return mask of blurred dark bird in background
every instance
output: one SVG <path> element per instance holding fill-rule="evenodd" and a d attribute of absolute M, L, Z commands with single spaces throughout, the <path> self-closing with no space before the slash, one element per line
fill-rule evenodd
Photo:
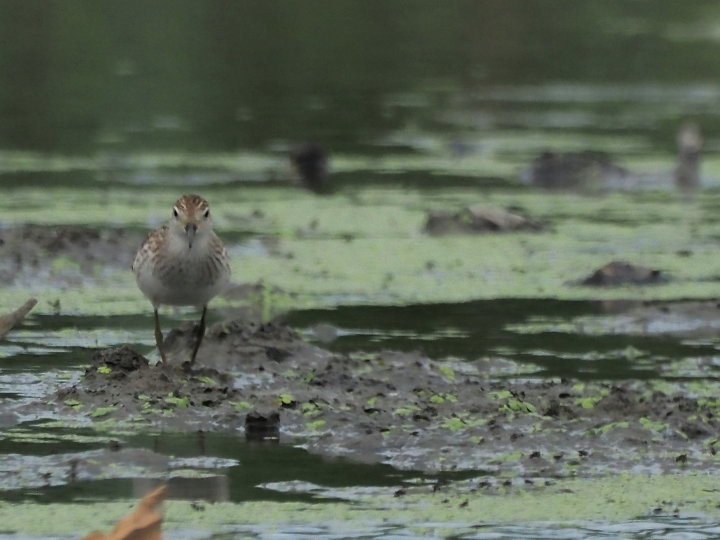
<path fill-rule="evenodd" d="M 327 191 L 328 187 L 327 181 L 329 173 L 329 157 L 327 152 L 319 145 L 313 142 L 302 142 L 293 147 L 290 154 L 290 158 L 291 164 L 296 176 L 304 187 L 316 193 L 322 193 Z"/>

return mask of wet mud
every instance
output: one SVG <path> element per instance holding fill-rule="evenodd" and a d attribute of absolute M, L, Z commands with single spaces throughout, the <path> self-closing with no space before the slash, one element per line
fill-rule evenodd
<path fill-rule="evenodd" d="M 587 150 L 586 151 L 561 153 L 550 151 L 545 151 L 533 159 L 529 169 L 523 174 L 523 179 L 532 185 L 546 189 L 564 189 L 584 187 L 595 187 L 613 185 L 626 181 L 630 175 L 629 171 L 613 162 L 610 156 L 602 152 Z"/>
<path fill-rule="evenodd" d="M 174 331 L 168 338 L 171 362 L 167 366 L 155 365 L 126 346 L 99 350 L 79 383 L 61 389 L 52 399 L 55 416 L 70 422 L 81 418 L 112 425 L 150 426 L 185 431 L 229 431 L 251 439 L 265 438 L 303 446 L 312 452 L 328 456 L 344 456 L 365 462 L 384 462 L 400 468 L 426 471 L 453 470 L 477 470 L 497 479 L 584 476 L 626 471 L 653 473 L 718 469 L 715 452 L 720 425 L 720 404 L 707 396 L 718 390 L 708 382 L 703 393 L 682 383 L 660 384 L 651 381 L 599 382 L 507 378 L 508 360 L 488 358 L 459 362 L 434 360 L 415 353 L 394 352 L 337 354 L 307 342 L 285 324 L 230 321 L 210 327 L 194 367 L 184 362 L 196 333 L 192 324 Z M 25 414 L 48 407 L 46 402 L 26 406 Z"/>
<path fill-rule="evenodd" d="M 523 231 L 531 231 L 536 232 L 548 229 L 545 224 L 524 214 L 523 210 L 498 208 L 479 205 L 474 205 L 462 209 L 456 212 L 444 211 L 433 211 L 428 214 L 424 228 L 425 233 L 436 236 L 452 234 L 476 234 Z"/>
<path fill-rule="evenodd" d="M 665 283 L 669 281 L 669 277 L 659 269 L 648 268 L 625 261 L 613 261 L 596 270 L 586 277 L 578 281 L 579 285 L 587 286 L 608 287 L 624 285 L 651 285 Z"/>
<path fill-rule="evenodd" d="M 103 229 L 74 225 L 26 225 L 0 230 L 0 279 L 7 285 L 24 285 L 33 283 L 39 279 L 50 277 L 55 281 L 68 284 L 77 284 L 82 283 L 95 273 L 100 266 L 106 267 L 129 268 L 135 252 L 142 241 L 142 235 L 121 229 Z"/>

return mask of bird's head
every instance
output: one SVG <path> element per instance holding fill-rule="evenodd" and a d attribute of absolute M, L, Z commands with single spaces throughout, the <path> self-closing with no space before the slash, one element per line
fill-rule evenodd
<path fill-rule="evenodd" d="M 193 245 L 207 237 L 212 230 L 212 223 L 210 215 L 210 210 L 208 202 L 200 196 L 195 194 L 189 194 L 183 196 L 174 203 L 170 223 L 170 227 L 174 234 L 182 236 L 187 243 L 189 249 L 192 249 Z"/>

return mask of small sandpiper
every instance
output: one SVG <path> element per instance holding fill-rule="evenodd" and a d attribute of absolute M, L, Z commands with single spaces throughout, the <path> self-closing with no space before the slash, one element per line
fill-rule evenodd
<path fill-rule="evenodd" d="M 222 242 L 213 230 L 209 204 L 205 199 L 194 193 L 183 196 L 175 202 L 169 222 L 150 233 L 136 254 L 132 267 L 138 285 L 143 294 L 151 301 L 154 309 L 156 343 L 163 363 L 168 364 L 163 345 L 163 335 L 160 327 L 158 310 L 161 305 L 194 306 L 202 310 L 199 332 L 189 363 L 193 365 L 205 332 L 205 319 L 208 301 L 225 290 L 228 285 L 230 276 L 229 256 Z"/>

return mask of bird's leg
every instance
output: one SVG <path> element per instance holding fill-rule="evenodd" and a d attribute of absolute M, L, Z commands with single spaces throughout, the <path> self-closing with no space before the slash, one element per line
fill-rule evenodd
<path fill-rule="evenodd" d="M 189 364 L 191 366 L 194 364 L 197 353 L 199 349 L 204 336 L 205 330 L 205 315 L 206 317 L 207 306 L 203 306 L 202 313 L 200 321 L 200 325 L 197 336 L 196 341 Z"/>
<path fill-rule="evenodd" d="M 162 360 L 163 364 L 167 366 L 167 361 L 163 347 L 164 341 L 163 335 L 160 327 L 158 309 L 156 308 L 154 309 L 155 329 L 155 334 L 156 344 Z"/>

